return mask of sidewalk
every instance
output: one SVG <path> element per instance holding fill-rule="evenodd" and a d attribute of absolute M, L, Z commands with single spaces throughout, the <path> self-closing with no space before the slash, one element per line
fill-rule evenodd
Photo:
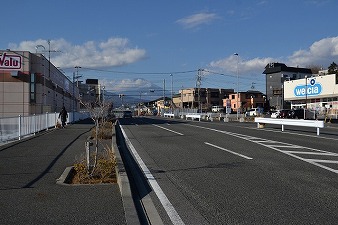
<path fill-rule="evenodd" d="M 92 185 L 60 185 L 56 184 L 56 179 L 58 179 L 67 167 L 72 166 L 77 156 L 80 157 L 84 154 L 84 143 L 89 134 L 89 130 L 94 124 L 86 123 L 69 124 L 65 129 L 55 129 L 41 133 L 34 137 L 2 146 L 0 148 L 0 224 L 73 224 L 126 224 L 125 219 L 125 214 L 118 184 Z"/>

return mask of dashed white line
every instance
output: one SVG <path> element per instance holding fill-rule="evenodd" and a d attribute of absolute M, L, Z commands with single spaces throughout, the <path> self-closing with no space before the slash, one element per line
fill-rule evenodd
<path fill-rule="evenodd" d="M 174 131 L 164 127 L 158 125 L 152 124 L 152 125 L 165 130 L 175 133 L 179 135 L 183 136 L 184 134 Z"/>
<path fill-rule="evenodd" d="M 207 142 L 204 142 L 205 144 L 219 149 L 226 151 L 233 154 L 244 158 L 250 160 L 254 159 L 253 158 L 246 156 L 242 154 L 237 153 L 227 149 L 221 147 Z"/>

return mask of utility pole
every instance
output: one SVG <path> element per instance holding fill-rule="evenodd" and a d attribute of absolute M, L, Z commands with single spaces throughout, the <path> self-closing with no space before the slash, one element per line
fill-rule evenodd
<path fill-rule="evenodd" d="M 163 109 L 165 105 L 165 79 L 163 79 Z"/>
<path fill-rule="evenodd" d="M 200 95 L 200 90 L 202 73 L 203 69 L 198 69 L 197 79 L 196 82 L 196 86 L 198 89 L 198 110 L 201 114 L 202 109 Z"/>
<path fill-rule="evenodd" d="M 239 112 L 240 108 L 239 93 L 239 70 L 238 66 L 239 62 L 239 55 L 238 53 L 234 53 L 235 56 L 237 56 L 237 64 L 236 68 L 237 72 L 237 104 L 236 102 L 237 106 L 237 122 L 239 119 Z"/>
<path fill-rule="evenodd" d="M 173 107 L 173 74 L 170 74 L 171 78 L 171 107 L 170 107 L 172 111 Z"/>
<path fill-rule="evenodd" d="M 48 77 L 51 81 L 51 60 L 50 56 L 51 54 L 49 53 L 54 52 L 61 52 L 56 50 L 51 50 L 50 46 L 51 44 L 49 39 L 47 40 L 48 46 L 48 62 L 49 60 L 48 65 Z M 56 87 L 54 88 L 53 99 L 54 106 L 54 110 L 55 112 L 57 108 L 56 95 Z"/>

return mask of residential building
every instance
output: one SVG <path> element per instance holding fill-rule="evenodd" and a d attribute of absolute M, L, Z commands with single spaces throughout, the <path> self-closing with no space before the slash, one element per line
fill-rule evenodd
<path fill-rule="evenodd" d="M 282 63 L 270 63 L 267 64 L 263 73 L 266 75 L 266 96 L 271 108 L 277 109 L 290 108 L 290 105 L 284 101 L 284 86 L 283 88 L 284 81 L 289 80 L 303 79 L 306 76 L 311 77 L 312 73 L 311 69 L 295 67 L 289 67 Z"/>
<path fill-rule="evenodd" d="M 98 79 L 86 79 L 85 83 L 83 85 L 81 81 L 78 85 L 80 99 L 82 103 L 92 103 L 93 105 L 103 101 L 104 97 L 102 91 L 98 82 Z M 82 104 L 80 104 L 80 108 L 85 110 L 85 106 Z"/>
<path fill-rule="evenodd" d="M 173 101 L 176 107 L 183 108 L 196 108 L 203 112 L 210 111 L 212 106 L 222 106 L 223 104 L 223 100 L 224 98 L 228 98 L 229 94 L 234 93 L 234 89 L 229 89 L 207 88 L 186 88 L 188 89 L 183 89 L 179 91 L 179 95 L 176 95 L 173 99 Z"/>
<path fill-rule="evenodd" d="M 262 108 L 266 108 L 266 98 L 264 94 L 262 92 L 253 90 L 249 90 L 245 92 L 239 92 L 237 96 L 237 93 L 233 93 L 229 95 L 229 98 L 223 99 L 223 106 L 224 108 L 231 107 L 231 111 L 233 112 L 237 112 L 239 110 L 240 113 L 252 108 L 258 108 L 258 107 Z"/>

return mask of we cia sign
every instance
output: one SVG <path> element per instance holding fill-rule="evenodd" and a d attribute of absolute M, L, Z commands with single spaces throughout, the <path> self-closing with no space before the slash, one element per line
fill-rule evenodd
<path fill-rule="evenodd" d="M 314 96 L 318 96 L 322 91 L 322 86 L 320 83 L 316 83 L 316 81 L 315 79 L 311 79 L 309 84 L 305 85 L 307 84 L 301 85 L 297 85 L 294 90 L 294 95 L 297 97 Z"/>

